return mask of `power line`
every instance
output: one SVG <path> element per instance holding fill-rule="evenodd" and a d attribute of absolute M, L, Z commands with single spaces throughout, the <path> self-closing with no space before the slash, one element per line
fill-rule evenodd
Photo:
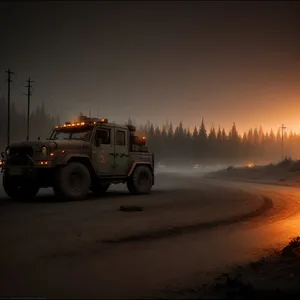
<path fill-rule="evenodd" d="M 27 95 L 26 93 L 25 96 L 26 94 L 28 98 L 27 113 L 27 140 L 29 140 L 29 134 L 30 118 L 30 106 L 31 94 L 32 96 L 31 89 L 32 87 L 31 83 L 35 82 L 31 80 L 30 81 L 30 77 L 27 81 L 28 85 L 26 86 L 28 89 Z"/>
<path fill-rule="evenodd" d="M 9 146 L 10 142 L 10 85 L 12 81 L 11 78 L 12 75 L 14 75 L 14 72 L 13 72 L 9 69 L 5 71 L 8 75 L 7 84 L 8 82 L 8 94 L 7 103 L 8 107 L 7 116 L 7 146 Z"/>

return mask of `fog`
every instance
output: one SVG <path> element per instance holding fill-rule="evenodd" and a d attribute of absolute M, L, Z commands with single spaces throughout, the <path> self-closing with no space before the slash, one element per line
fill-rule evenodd
<path fill-rule="evenodd" d="M 155 173 L 170 173 L 187 174 L 191 175 L 192 174 L 198 175 L 200 174 L 204 174 L 217 171 L 222 170 L 228 167 L 228 164 L 219 164 L 203 165 L 197 164 L 186 166 L 180 165 L 176 165 L 176 163 L 165 165 L 162 161 L 160 164 L 160 162 L 156 164 L 155 169 Z M 244 166 L 241 164 L 237 164 L 234 166 Z"/>

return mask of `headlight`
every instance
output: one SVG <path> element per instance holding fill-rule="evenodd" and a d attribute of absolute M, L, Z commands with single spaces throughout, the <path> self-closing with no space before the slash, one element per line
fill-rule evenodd
<path fill-rule="evenodd" d="M 10 153 L 10 149 L 8 147 L 6 150 L 6 154 L 8 157 Z"/>
<path fill-rule="evenodd" d="M 43 146 L 41 150 L 41 151 L 43 155 L 47 155 L 47 147 L 45 146 Z"/>

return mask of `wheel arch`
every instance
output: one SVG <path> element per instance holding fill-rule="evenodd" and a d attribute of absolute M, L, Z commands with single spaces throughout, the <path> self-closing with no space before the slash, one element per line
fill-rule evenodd
<path fill-rule="evenodd" d="M 153 176 L 152 175 L 153 180 L 152 184 L 154 185 L 154 173 L 153 166 L 151 162 L 138 161 L 134 161 L 131 166 L 127 175 L 128 177 L 132 177 L 131 176 L 136 168 L 139 166 L 144 166 L 148 167 L 151 171 Z"/>
<path fill-rule="evenodd" d="M 90 172 L 91 178 L 95 178 L 96 174 L 96 173 L 93 166 L 91 161 L 89 157 L 90 156 L 84 155 L 74 155 L 67 157 L 64 164 L 66 165 L 73 162 L 78 162 L 84 165 L 88 170 Z"/>

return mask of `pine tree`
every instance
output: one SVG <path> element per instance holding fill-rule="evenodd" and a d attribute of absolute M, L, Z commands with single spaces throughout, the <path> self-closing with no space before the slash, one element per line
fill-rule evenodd
<path fill-rule="evenodd" d="M 200 125 L 199 134 L 199 139 L 203 142 L 207 140 L 207 134 L 203 118 L 202 117 L 201 127 Z"/>
<path fill-rule="evenodd" d="M 157 124 L 155 130 L 155 135 L 156 137 L 160 137 L 161 136 L 161 132 L 159 127 Z"/>
<path fill-rule="evenodd" d="M 166 157 L 168 152 L 169 145 L 168 144 L 168 137 L 166 127 L 166 125 L 163 125 L 161 133 L 161 155 L 162 157 Z"/>
<path fill-rule="evenodd" d="M 167 136 L 167 132 L 165 124 L 162 129 L 162 133 L 161 134 L 164 141 L 166 141 Z"/>
<path fill-rule="evenodd" d="M 243 133 L 242 142 L 243 144 L 247 143 L 247 136 L 246 132 Z"/>
<path fill-rule="evenodd" d="M 251 127 L 248 131 L 247 138 L 249 143 L 252 144 L 253 142 L 253 130 Z"/>
<path fill-rule="evenodd" d="M 150 138 L 154 136 L 154 132 L 155 132 L 153 124 L 151 122 L 149 129 L 148 134 Z"/>
<path fill-rule="evenodd" d="M 269 134 L 267 131 L 264 136 L 264 140 L 267 144 L 269 141 Z"/>
<path fill-rule="evenodd" d="M 216 135 L 215 130 L 213 126 L 213 124 L 210 130 L 210 134 L 209 132 L 208 139 L 211 141 L 215 141 L 216 139 Z"/>
<path fill-rule="evenodd" d="M 281 141 L 281 131 L 279 128 L 277 131 L 276 138 L 277 142 Z"/>
<path fill-rule="evenodd" d="M 198 136 L 198 130 L 196 126 L 195 125 L 194 130 L 192 135 L 193 139 L 196 139 Z"/>
<path fill-rule="evenodd" d="M 171 122 L 169 125 L 168 134 L 168 138 L 171 139 L 172 139 L 174 134 L 173 130 L 173 126 Z"/>
<path fill-rule="evenodd" d="M 223 141 L 227 140 L 227 135 L 225 130 L 223 127 L 222 131 L 221 136 L 222 134 L 222 139 Z"/>
<path fill-rule="evenodd" d="M 186 137 L 190 139 L 191 138 L 191 134 L 190 129 L 189 127 L 186 133 Z"/>
<path fill-rule="evenodd" d="M 175 139 L 178 135 L 179 130 L 178 125 L 175 129 L 174 134 Z"/>
<path fill-rule="evenodd" d="M 127 124 L 128 125 L 133 125 L 131 118 L 129 117 Z"/>
<path fill-rule="evenodd" d="M 218 128 L 217 136 L 217 140 L 220 141 L 222 140 L 222 134 L 220 126 Z"/>
<path fill-rule="evenodd" d="M 257 128 L 255 128 L 253 134 L 253 141 L 255 145 L 258 145 L 259 143 L 259 137 Z"/>
<path fill-rule="evenodd" d="M 234 141 L 238 141 L 239 139 L 238 133 L 236 127 L 235 123 L 234 122 L 231 130 L 230 133 L 230 140 Z"/>
<path fill-rule="evenodd" d="M 260 126 L 258 134 L 258 140 L 260 144 L 264 142 L 264 133 L 262 127 L 263 126 Z"/>
<path fill-rule="evenodd" d="M 275 136 L 274 131 L 273 133 L 273 129 L 271 129 L 269 136 L 270 143 L 271 142 L 275 142 L 276 137 Z"/>
<path fill-rule="evenodd" d="M 182 121 L 180 121 L 178 129 L 178 135 L 181 137 L 183 137 L 184 134 L 183 125 Z"/>

